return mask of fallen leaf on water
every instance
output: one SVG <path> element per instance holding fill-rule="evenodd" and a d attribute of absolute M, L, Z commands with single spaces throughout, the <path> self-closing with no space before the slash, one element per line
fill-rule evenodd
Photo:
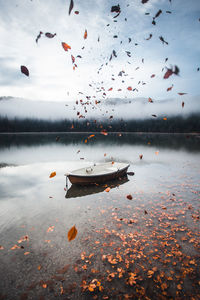
<path fill-rule="evenodd" d="M 47 232 L 52 232 L 53 231 L 55 226 L 50 226 L 47 230 Z"/>
<path fill-rule="evenodd" d="M 29 71 L 27 67 L 25 66 L 21 66 L 21 72 L 27 76 L 29 76 Z"/>
<path fill-rule="evenodd" d="M 65 51 L 69 51 L 67 50 L 71 49 L 71 45 L 70 47 L 67 43 L 63 42 L 61 43 L 63 48 L 64 48 Z"/>
<path fill-rule="evenodd" d="M 76 238 L 77 232 L 77 228 L 76 230 L 75 224 L 68 232 L 68 241 L 71 241 Z"/>
<path fill-rule="evenodd" d="M 52 172 L 49 177 L 50 178 L 54 177 L 55 175 L 56 177 L 56 172 Z"/>

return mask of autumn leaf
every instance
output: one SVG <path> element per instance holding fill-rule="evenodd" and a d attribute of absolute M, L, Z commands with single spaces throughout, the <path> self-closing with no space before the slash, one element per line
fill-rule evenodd
<path fill-rule="evenodd" d="M 168 79 L 173 73 L 172 69 L 167 69 L 167 70 L 163 78 L 166 79 Z"/>
<path fill-rule="evenodd" d="M 3 250 L 4 248 L 4 247 L 0 245 L 0 250 Z"/>
<path fill-rule="evenodd" d="M 105 192 L 109 192 L 111 189 L 112 188 L 108 187 L 105 189 Z"/>
<path fill-rule="evenodd" d="M 164 116 L 163 120 L 167 120 L 166 116 L 165 118 Z"/>
<path fill-rule="evenodd" d="M 186 95 L 188 93 L 185 93 L 179 92 L 178 95 L 183 96 L 181 95 Z"/>
<path fill-rule="evenodd" d="M 159 151 L 156 151 L 155 154 L 158 155 L 159 153 Z"/>
<path fill-rule="evenodd" d="M 68 232 L 68 241 L 71 241 L 75 239 L 77 234 L 77 230 L 75 226 L 75 224 Z"/>
<path fill-rule="evenodd" d="M 87 31 L 88 30 L 85 30 L 84 35 L 84 39 L 87 39 L 87 34 L 88 36 Z"/>
<path fill-rule="evenodd" d="M 78 15 L 79 13 L 79 11 L 75 11 L 74 13 Z"/>
<path fill-rule="evenodd" d="M 54 38 L 52 37 L 56 36 L 56 33 L 53 34 L 48 32 L 44 34 L 46 35 L 45 36 L 49 38 Z"/>
<path fill-rule="evenodd" d="M 69 51 L 67 50 L 71 49 L 71 45 L 70 47 L 67 43 L 63 42 L 61 43 L 63 48 L 64 48 L 65 51 Z"/>
<path fill-rule="evenodd" d="M 173 84 L 171 87 L 167 88 L 167 92 L 172 90 L 173 86 Z"/>
<path fill-rule="evenodd" d="M 127 199 L 132 200 L 132 195 L 130 194 L 126 196 Z"/>
<path fill-rule="evenodd" d="M 149 96 L 148 101 L 148 102 L 153 103 L 153 101 Z"/>
<path fill-rule="evenodd" d="M 184 102 L 182 102 L 182 108 L 184 108 Z"/>
<path fill-rule="evenodd" d="M 155 74 L 153 74 L 152 73 L 151 78 L 154 78 L 155 76 Z"/>
<path fill-rule="evenodd" d="M 100 133 L 106 136 L 109 134 L 104 130 L 103 129 Z"/>
<path fill-rule="evenodd" d="M 74 4 L 73 0 L 70 0 L 69 12 L 69 16 L 74 6 Z"/>
<path fill-rule="evenodd" d="M 75 61 L 75 57 L 72 55 L 71 54 L 72 63 L 76 62 Z"/>
<path fill-rule="evenodd" d="M 56 177 L 56 172 L 52 172 L 49 177 L 50 178 L 54 177 L 55 175 Z"/>
<path fill-rule="evenodd" d="M 114 89 L 112 87 L 108 89 L 108 91 L 112 91 Z"/>
<path fill-rule="evenodd" d="M 29 71 L 27 67 L 25 66 L 21 66 L 21 72 L 27 76 L 29 76 Z"/>
<path fill-rule="evenodd" d="M 127 86 L 127 90 L 132 91 L 132 87 L 130 85 L 128 88 Z"/>
<path fill-rule="evenodd" d="M 144 157 L 143 156 L 141 153 L 139 156 L 140 160 Z"/>
<path fill-rule="evenodd" d="M 29 255 L 31 253 L 29 252 L 25 252 L 24 255 Z"/>

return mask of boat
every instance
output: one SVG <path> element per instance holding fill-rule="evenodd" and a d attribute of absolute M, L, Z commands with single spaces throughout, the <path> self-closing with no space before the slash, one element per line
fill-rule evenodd
<path fill-rule="evenodd" d="M 65 196 L 65 198 L 69 199 L 72 198 L 83 197 L 96 194 L 105 191 L 107 185 L 102 183 L 103 184 L 97 184 L 81 186 L 81 187 L 75 184 L 72 184 L 69 189 L 68 188 Z M 111 181 L 109 181 L 109 186 L 111 189 L 116 188 L 125 183 L 129 181 L 129 180 L 126 174 L 122 177 Z"/>
<path fill-rule="evenodd" d="M 91 166 L 79 169 L 72 171 L 69 173 L 65 174 L 66 178 L 68 178 L 72 184 L 83 185 L 98 184 L 102 183 L 119 178 L 125 175 L 130 165 L 126 163 L 114 162 L 105 162 L 107 163 L 95 164 Z"/>

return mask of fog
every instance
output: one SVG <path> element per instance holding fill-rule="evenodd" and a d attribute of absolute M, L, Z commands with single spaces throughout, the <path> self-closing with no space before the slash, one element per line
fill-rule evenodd
<path fill-rule="evenodd" d="M 178 115 L 185 116 L 194 113 L 200 112 L 200 96 L 191 97 L 185 96 L 179 96 L 175 99 L 159 100 L 152 99 L 153 103 L 150 103 L 146 98 L 134 98 L 130 99 L 112 98 L 104 99 L 96 103 L 92 100 L 80 102 L 73 101 L 65 103 L 61 102 L 32 101 L 20 98 L 4 97 L 0 97 L 0 116 L 6 116 L 11 119 L 16 118 L 32 118 L 49 120 L 70 119 L 77 119 L 81 116 L 88 118 L 109 118 L 113 115 L 113 118 L 134 119 L 140 119 L 151 118 L 153 114 L 159 117 L 166 116 L 166 117 Z M 184 106 L 181 105 L 184 101 Z"/>

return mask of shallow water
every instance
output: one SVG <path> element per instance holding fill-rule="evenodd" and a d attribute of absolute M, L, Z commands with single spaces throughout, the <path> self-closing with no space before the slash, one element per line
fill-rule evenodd
<path fill-rule="evenodd" d="M 140 297 L 153 299 L 197 297 L 199 288 L 199 223 L 200 165 L 200 139 L 198 135 L 136 134 L 111 134 L 104 136 L 97 134 L 86 143 L 84 141 L 91 134 L 58 134 L 0 134 L 0 208 L 0 299 L 53 299 L 57 297 L 65 299 L 117 299 L 136 299 Z M 72 169 L 88 166 L 95 162 L 114 161 L 124 161 L 130 164 L 129 171 L 133 171 L 135 175 L 100 187 L 72 188 L 69 182 L 67 188 L 64 174 Z M 67 232 L 75 224 L 78 231 L 76 239 L 68 243 Z M 56 171 L 56 177 L 49 178 L 50 172 Z M 111 187 L 110 192 L 104 192 L 107 186 Z M 132 194 L 132 200 L 127 199 L 128 194 Z M 89 284 L 96 284 L 93 291 Z M 117 261 L 115 265 L 114 257 Z M 142 154 L 143 158 L 138 157 Z"/>

